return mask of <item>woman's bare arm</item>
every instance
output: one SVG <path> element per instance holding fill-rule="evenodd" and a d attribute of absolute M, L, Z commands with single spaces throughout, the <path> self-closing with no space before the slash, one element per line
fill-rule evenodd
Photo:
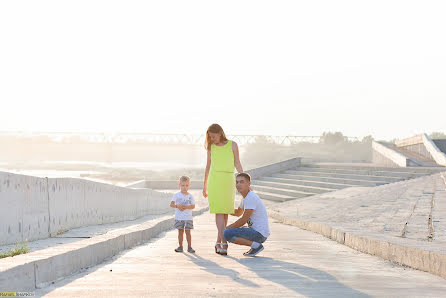
<path fill-rule="evenodd" d="M 207 195 L 207 183 L 210 169 L 211 163 L 211 153 L 210 149 L 208 150 L 207 151 L 207 161 L 205 171 L 204 181 L 203 190 L 203 195 L 206 199 Z"/>
<path fill-rule="evenodd" d="M 239 155 L 239 151 L 238 146 L 236 142 L 232 142 L 232 148 L 234 156 L 234 165 L 238 173 L 242 173 L 243 171 L 243 169 L 240 160 Z"/>

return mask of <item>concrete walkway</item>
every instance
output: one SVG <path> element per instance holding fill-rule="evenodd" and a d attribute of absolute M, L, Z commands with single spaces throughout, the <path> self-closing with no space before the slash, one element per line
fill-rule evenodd
<path fill-rule="evenodd" d="M 387 236 L 409 239 L 418 241 L 427 247 L 437 243 L 446 244 L 446 183 L 445 179 L 446 173 L 442 173 L 375 187 L 355 187 L 274 205 L 271 209 L 279 211 L 286 216 L 299 218 L 300 220 L 321 222 L 330 226 L 341 227 L 345 229 L 380 233 Z"/>
<path fill-rule="evenodd" d="M 444 173 L 432 175 L 371 188 L 365 187 L 355 187 L 271 206 L 270 216 L 284 223 L 291 224 L 322 235 L 363 252 L 378 256 L 391 261 L 434 274 L 446 278 L 446 240 L 445 236 L 446 222 L 446 179 Z"/>
<path fill-rule="evenodd" d="M 265 244 L 265 250 L 254 258 L 243 257 L 242 253 L 248 248 L 233 245 L 229 246 L 229 256 L 225 257 L 215 254 L 213 248 L 215 229 L 212 216 L 207 213 L 195 218 L 195 229 L 193 233 L 193 246 L 196 250 L 196 254 L 176 253 L 172 250 L 177 246 L 177 232 L 172 230 L 145 244 L 124 252 L 104 263 L 59 281 L 50 286 L 36 291 L 36 295 L 49 297 L 110 296 L 229 296 L 252 296 L 361 297 L 375 296 L 384 297 L 394 296 L 416 297 L 439 297 L 446 296 L 446 283 L 444 279 L 424 272 L 402 267 L 374 256 L 363 254 L 317 234 L 270 220 L 272 235 Z"/>

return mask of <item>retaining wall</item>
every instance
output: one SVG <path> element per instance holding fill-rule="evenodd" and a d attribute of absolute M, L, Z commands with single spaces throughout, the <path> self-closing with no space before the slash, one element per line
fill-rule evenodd
<path fill-rule="evenodd" d="M 408 159 L 403 155 L 387 147 L 386 146 L 375 141 L 372 141 L 373 154 L 372 159 L 373 159 L 373 163 L 393 167 L 408 167 Z"/>
<path fill-rule="evenodd" d="M 78 227 L 123 221 L 132 220 L 145 215 L 166 213 L 170 210 L 169 205 L 170 195 L 149 189 L 134 189 L 116 186 L 82 179 L 70 178 L 44 178 L 0 172 L 0 219 L 0 246 L 25 241 L 31 241 L 55 236 L 59 232 Z"/>
<path fill-rule="evenodd" d="M 268 176 L 275 173 L 288 170 L 293 169 L 300 166 L 301 164 L 301 157 L 296 157 L 298 158 L 294 158 L 280 162 L 265 166 L 253 169 L 247 171 L 245 172 L 249 173 L 252 179 L 256 179 L 263 176 Z"/>
<path fill-rule="evenodd" d="M 422 134 L 409 138 L 395 141 L 395 145 L 400 148 L 403 148 L 409 150 L 425 157 L 436 162 L 439 165 L 446 166 L 446 155 L 444 152 L 446 148 L 442 148 L 444 146 L 446 147 L 446 142 L 443 142 L 440 140 L 434 141 L 426 134 Z M 440 144 L 441 148 L 437 147 L 437 141 Z"/>

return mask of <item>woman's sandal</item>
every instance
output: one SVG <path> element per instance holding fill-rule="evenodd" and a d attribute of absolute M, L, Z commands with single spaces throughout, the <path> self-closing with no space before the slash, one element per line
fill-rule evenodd
<path fill-rule="evenodd" d="M 220 255 L 227 255 L 227 251 L 228 243 L 220 243 L 220 244 L 222 247 L 220 250 Z M 226 248 L 223 247 L 225 247 L 226 245 Z"/>
<path fill-rule="evenodd" d="M 215 247 L 215 253 L 220 254 L 221 249 L 220 245 L 222 244 L 217 242 L 216 241 L 215 245 L 214 249 Z"/>

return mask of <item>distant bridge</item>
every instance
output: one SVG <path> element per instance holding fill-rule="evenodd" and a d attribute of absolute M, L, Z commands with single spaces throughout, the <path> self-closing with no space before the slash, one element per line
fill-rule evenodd
<path fill-rule="evenodd" d="M 35 141 L 44 140 L 63 143 L 77 143 L 81 142 L 92 143 L 119 143 L 136 142 L 162 144 L 203 144 L 205 139 L 205 134 L 177 134 L 155 133 L 88 133 L 60 132 L 0 132 L 0 137 L 8 137 L 22 139 L 34 139 Z M 301 136 L 287 135 L 283 136 L 267 135 L 228 135 L 228 137 L 240 144 L 248 144 L 258 142 L 266 142 L 285 145 L 297 144 L 302 142 L 319 143 L 321 136 Z M 353 142 L 360 141 L 358 137 L 345 137 L 346 140 Z"/>

